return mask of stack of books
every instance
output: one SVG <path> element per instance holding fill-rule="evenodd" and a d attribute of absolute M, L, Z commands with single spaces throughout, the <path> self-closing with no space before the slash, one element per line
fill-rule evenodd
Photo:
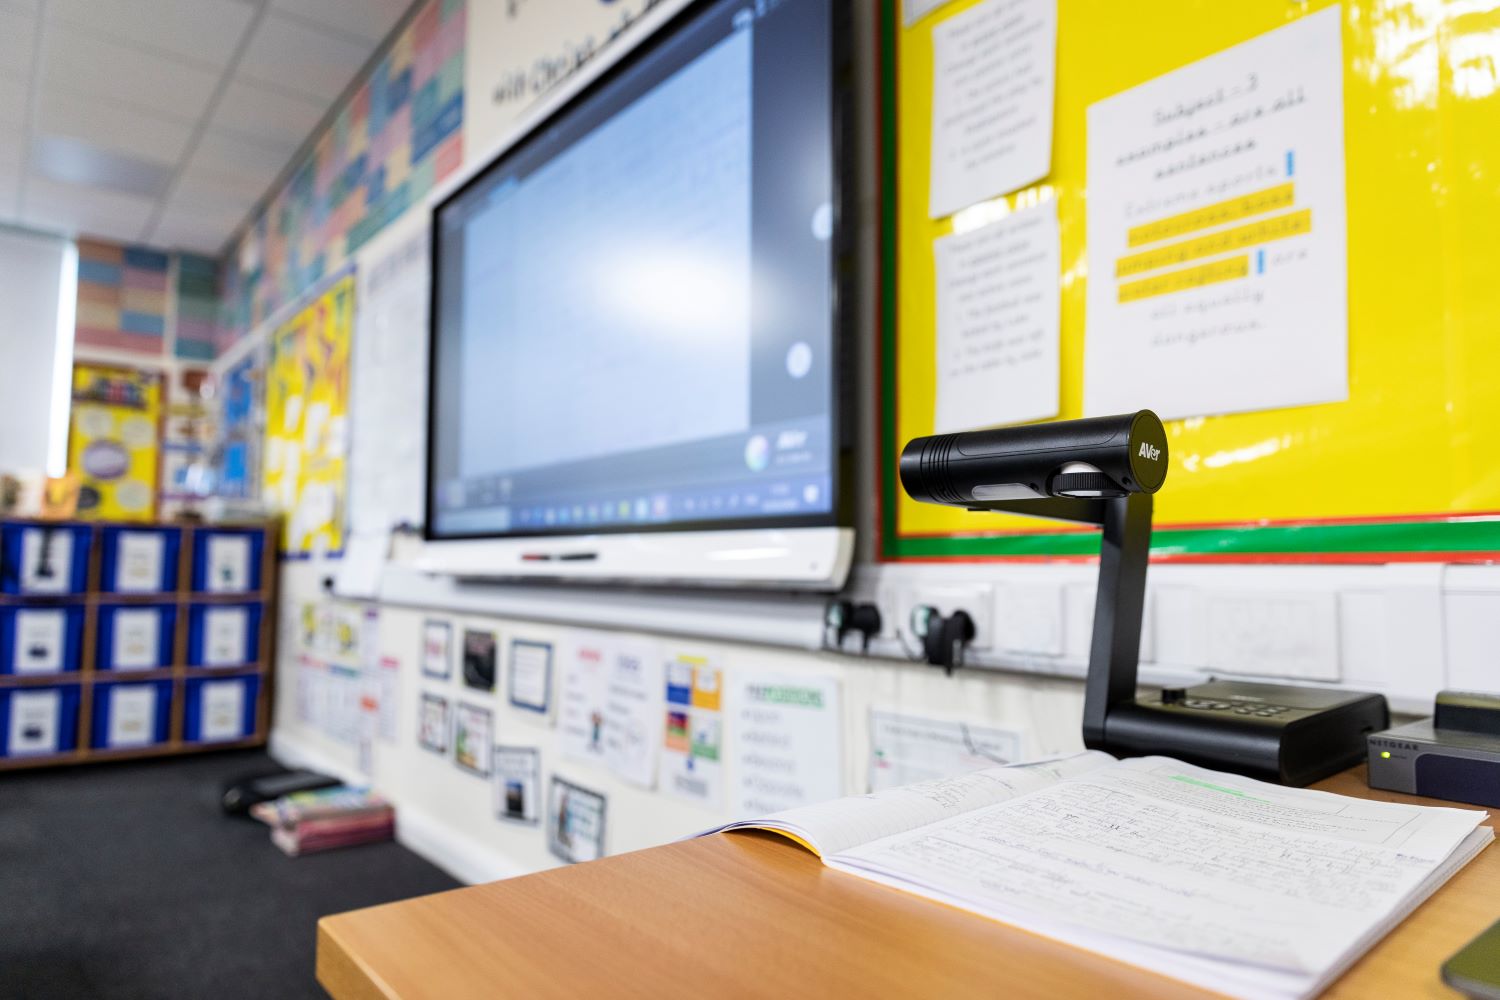
<path fill-rule="evenodd" d="M 395 813 L 393 807 L 379 795 L 367 789 L 339 786 L 331 788 L 295 793 L 251 807 L 252 816 L 271 827 L 271 841 L 286 854 L 295 857 L 303 854 L 392 839 L 395 827 Z"/>

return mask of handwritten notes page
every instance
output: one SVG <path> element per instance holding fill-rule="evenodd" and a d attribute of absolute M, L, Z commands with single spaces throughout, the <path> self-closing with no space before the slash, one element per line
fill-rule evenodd
<path fill-rule="evenodd" d="M 1045 177 L 1051 168 L 1057 13 L 1056 0 L 989 0 L 938 23 L 933 30 L 933 87 L 930 216 L 938 219 L 981 201 L 1021 188 Z"/>
<path fill-rule="evenodd" d="M 1092 105 L 1088 109 L 1086 232 L 1088 248 L 1084 405 L 1087 414 L 1115 413 L 1149 405 L 1164 417 L 1187 417 L 1344 400 L 1348 395 L 1346 243 L 1341 8 L 1335 5 Z"/>
<path fill-rule="evenodd" d="M 972 231 L 940 238 L 934 245 L 937 281 L 937 307 L 935 431 L 945 433 L 1056 416 L 1059 411 L 1060 378 L 1059 287 L 1060 261 L 1059 236 L 1055 202 L 1049 200 Z"/>
<path fill-rule="evenodd" d="M 1115 758 L 1103 753 L 1088 751 L 1066 758 L 995 768 L 786 810 L 761 819 L 734 823 L 717 829 L 756 828 L 788 833 L 825 858 L 864 844 L 976 810 L 1052 784 L 1064 778 L 1113 763 Z"/>
<path fill-rule="evenodd" d="M 827 859 L 830 866 L 931 897 L 1214 989 L 1246 997 L 1306 995 L 1327 982 L 1415 905 L 1492 838 L 1481 812 L 1380 803 L 1276 786 L 1158 758 L 1140 758 L 1090 770 L 1005 801 L 858 846 Z"/>

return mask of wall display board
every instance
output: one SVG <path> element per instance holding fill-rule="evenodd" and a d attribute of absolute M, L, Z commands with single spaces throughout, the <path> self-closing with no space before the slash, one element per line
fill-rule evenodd
<path fill-rule="evenodd" d="M 285 517 L 281 552 L 291 557 L 307 557 L 315 553 L 341 555 L 346 524 L 346 463 L 349 447 L 348 405 L 355 278 L 349 272 L 335 279 L 296 314 L 273 333 L 267 372 L 264 495 Z"/>
<path fill-rule="evenodd" d="M 264 428 L 264 396 L 265 366 L 264 351 L 258 346 L 232 365 L 223 374 L 219 391 L 222 404 L 216 474 L 218 478 L 217 491 L 219 495 L 239 499 L 250 499 L 258 496 L 261 473 L 261 452 Z"/>
<path fill-rule="evenodd" d="M 1495 475 L 1490 430 L 1500 424 L 1500 396 L 1491 389 L 1500 288 L 1492 279 L 1500 205 L 1493 196 L 1500 75 L 1484 58 L 1495 3 L 1480 18 L 1446 5 L 1395 8 L 1381 2 L 1152 0 L 1137 5 L 1075 0 L 1058 5 L 1054 139 L 1050 175 L 1032 186 L 934 220 L 930 215 L 935 31 L 980 2 L 956 0 L 914 20 L 897 0 L 885 0 L 882 21 L 883 254 L 881 381 L 881 555 L 888 559 L 1080 558 L 1098 553 L 1098 535 L 1035 519 L 979 514 L 913 502 L 900 489 L 895 466 L 903 443 L 935 430 L 937 241 L 1036 204 L 1055 203 L 1060 237 L 1060 419 L 1108 408 L 1159 407 L 1168 421 L 1172 470 L 1156 502 L 1155 558 L 1188 561 L 1349 562 L 1492 560 L 1500 555 L 1500 476 Z M 1084 364 L 1132 344 L 1172 362 L 1170 383 L 1142 378 L 1137 399 L 1117 364 Z M 1374 476 L 1397 456 L 1422 456 L 1422 473 Z M 1316 296 L 1283 295 L 1302 273 Z M 1112 127 L 1129 114 L 1140 120 L 1132 133 Z"/>
<path fill-rule="evenodd" d="M 78 510 L 80 517 L 120 520 L 148 520 L 155 515 L 159 475 L 161 430 L 165 392 L 160 372 L 80 362 L 74 366 L 68 466 L 82 476 Z"/>

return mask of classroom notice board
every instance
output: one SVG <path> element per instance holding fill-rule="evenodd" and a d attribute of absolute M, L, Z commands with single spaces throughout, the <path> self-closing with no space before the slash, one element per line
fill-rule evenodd
<path fill-rule="evenodd" d="M 1052 200 L 1060 229 L 1060 419 L 1082 416 L 1086 281 L 1085 176 L 1088 105 L 1329 7 L 1339 6 L 1343 53 L 1348 309 L 1348 399 L 1342 402 L 1168 421 L 1172 471 L 1156 499 L 1153 557 L 1170 560 L 1295 562 L 1486 561 L 1500 558 L 1500 336 L 1500 242 L 1500 45 L 1500 2 L 1412 4 L 1372 0 L 1236 0 L 1058 0 L 1054 142 L 1050 176 L 989 205 L 994 214 Z M 897 459 L 905 441 L 934 432 L 935 239 L 952 232 L 952 218 L 929 219 L 934 27 L 979 1 L 955 0 L 907 27 L 900 0 L 883 0 L 881 118 L 884 231 L 881 319 L 881 554 L 888 559 L 1080 558 L 1098 554 L 1098 535 L 1039 520 L 915 503 L 898 486 Z"/>

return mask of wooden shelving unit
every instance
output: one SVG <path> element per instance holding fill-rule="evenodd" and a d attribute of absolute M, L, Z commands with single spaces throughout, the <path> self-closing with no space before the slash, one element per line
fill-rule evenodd
<path fill-rule="evenodd" d="M 77 523 L 93 528 L 88 554 L 86 593 L 63 595 L 24 595 L 0 593 L 0 607 L 83 607 L 84 619 L 77 671 L 30 675 L 0 674 L 0 689 L 77 685 L 79 689 L 76 749 L 50 755 L 0 756 L 0 772 L 97 761 L 135 759 L 264 746 L 269 732 L 277 629 L 275 596 L 277 531 L 275 523 L 208 525 L 189 522 L 53 522 L 5 519 L 7 525 L 56 527 Z M 156 745 L 118 749 L 92 748 L 93 699 L 96 683 L 169 680 L 173 681 L 167 741 Z M 102 528 L 138 529 L 169 527 L 182 531 L 174 592 L 122 594 L 101 592 Z M 101 605 L 175 605 L 172 666 L 147 670 L 97 670 L 98 611 Z M 242 741 L 190 742 L 183 738 L 188 679 L 258 677 L 254 733 Z M 259 604 L 261 608 L 256 663 L 229 668 L 188 666 L 189 606 L 213 604 Z M 195 533 L 221 529 L 262 531 L 260 588 L 252 592 L 224 593 L 199 592 L 191 589 Z"/>

